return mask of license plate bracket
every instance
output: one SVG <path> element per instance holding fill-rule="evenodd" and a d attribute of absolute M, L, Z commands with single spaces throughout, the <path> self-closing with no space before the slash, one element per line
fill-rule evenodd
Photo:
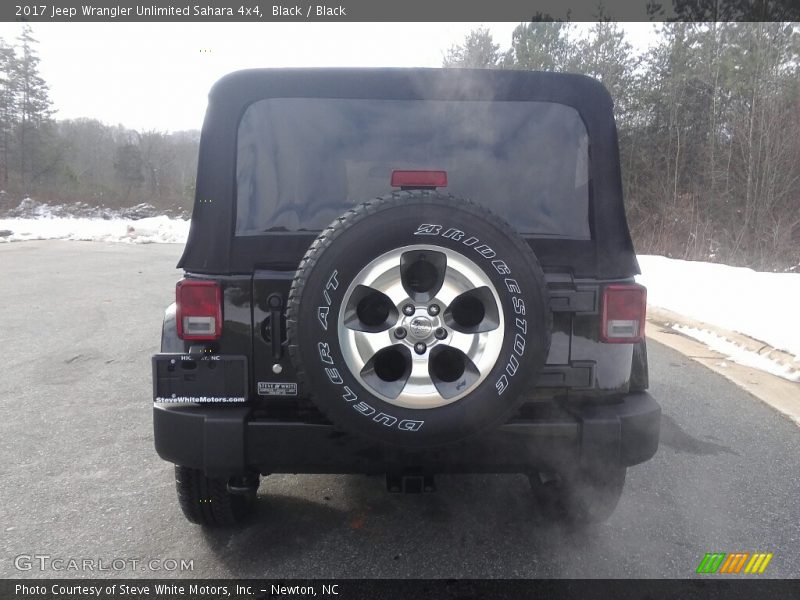
<path fill-rule="evenodd" d="M 153 401 L 161 403 L 238 404 L 246 402 L 248 398 L 247 360 L 245 356 L 233 355 L 198 355 L 175 353 L 160 353 L 152 356 Z"/>

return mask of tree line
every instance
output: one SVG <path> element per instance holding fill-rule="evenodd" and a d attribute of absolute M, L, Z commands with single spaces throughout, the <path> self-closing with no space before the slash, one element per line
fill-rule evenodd
<path fill-rule="evenodd" d="M 487 29 L 478 28 L 444 54 L 444 66 L 581 72 L 601 80 L 613 96 L 619 133 L 625 202 L 637 251 L 690 259 L 716 260 L 759 268 L 788 268 L 800 265 L 800 33 L 797 23 L 664 23 L 653 31 L 653 43 L 647 51 L 636 52 L 619 23 L 600 20 L 587 32 L 564 20 L 520 24 L 513 32 L 509 47 L 503 51 Z"/>
<path fill-rule="evenodd" d="M 654 27 L 653 42 L 647 51 L 635 50 L 620 24 L 602 19 L 590 26 L 558 21 L 521 23 L 504 49 L 485 28 L 474 29 L 461 43 L 445 51 L 443 66 L 580 72 L 602 80 L 614 99 L 620 143 L 625 202 L 637 251 L 690 259 L 714 260 L 759 268 L 788 268 L 800 264 L 800 29 L 796 23 L 664 23 Z M 82 203 L 119 209 L 145 203 L 170 214 L 189 214 L 193 201 L 199 132 L 137 131 L 88 119 L 54 120 L 48 87 L 40 74 L 36 41 L 27 25 L 13 45 L 0 40 L 0 210 L 11 207 L 26 196 L 52 204 Z"/>
<path fill-rule="evenodd" d="M 24 196 L 52 205 L 84 205 L 114 209 L 129 207 L 144 203 L 152 205 L 158 212 L 188 215 L 193 204 L 199 136 L 199 131 L 166 133 L 157 131 L 136 131 L 119 125 L 111 126 L 94 119 L 55 120 L 47 84 L 40 75 L 37 42 L 29 25 L 11 45 L 0 37 L 0 201 L 0 211 L 15 208 Z"/>

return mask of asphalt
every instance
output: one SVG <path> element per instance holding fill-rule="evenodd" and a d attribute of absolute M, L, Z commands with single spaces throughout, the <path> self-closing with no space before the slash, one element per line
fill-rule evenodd
<path fill-rule="evenodd" d="M 800 431 L 795 424 L 723 378 L 662 345 L 650 344 L 651 393 L 663 404 L 662 445 L 653 460 L 629 470 L 627 486 L 617 511 L 606 524 L 577 531 L 540 523 L 530 501 L 527 481 L 521 476 L 440 476 L 436 494 L 388 495 L 381 479 L 356 476 L 272 476 L 262 480 L 256 516 L 240 529 L 210 532 L 184 521 L 176 501 L 171 467 L 155 455 L 152 439 L 149 355 L 157 351 L 162 311 L 171 300 L 181 246 L 111 244 L 49 241 L 0 244 L 0 340 L 3 350 L 0 383 L 0 577 L 157 576 L 232 577 L 692 577 L 705 552 L 771 552 L 775 555 L 763 577 L 797 577 L 800 572 L 800 482 L 797 477 Z M 109 571 L 40 570 L 35 554 L 57 559 L 89 559 Z M 113 559 L 161 560 L 160 571 L 109 569 Z M 169 559 L 193 561 L 191 572 L 169 571 Z"/>

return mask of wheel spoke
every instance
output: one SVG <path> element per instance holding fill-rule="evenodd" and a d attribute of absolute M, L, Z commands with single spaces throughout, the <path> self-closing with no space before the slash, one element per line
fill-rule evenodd
<path fill-rule="evenodd" d="M 400 407 L 420 409 L 446 405 L 470 393 L 488 374 L 495 364 L 502 346 L 504 319 L 499 299 L 488 273 L 462 253 L 434 245 L 420 244 L 393 250 L 375 258 L 356 275 L 349 287 L 338 317 L 340 346 L 345 363 L 360 384 L 385 401 Z"/>
<path fill-rule="evenodd" d="M 480 359 L 486 352 L 492 341 L 491 334 L 486 332 L 476 333 L 466 333 L 452 330 L 449 334 L 446 340 L 446 345 L 464 354 L 472 360 L 474 365 L 475 361 L 482 367 L 476 367 L 481 375 L 486 375 L 493 365 L 484 362 Z"/>
<path fill-rule="evenodd" d="M 476 382 L 480 377 L 479 371 L 467 354 L 451 346 L 436 346 L 430 351 L 429 375 L 434 385 L 441 396 L 446 399 L 452 398 L 462 393 Z"/>
<path fill-rule="evenodd" d="M 375 288 L 358 284 L 351 294 L 347 302 L 344 315 L 344 323 L 347 328 L 358 331 L 372 333 L 385 331 L 393 326 L 397 322 L 398 312 L 395 304 L 390 297 Z"/>
<path fill-rule="evenodd" d="M 458 350 L 468 356 L 475 356 L 481 350 L 483 339 L 481 335 L 476 333 L 468 333 L 452 330 L 445 341 L 448 346 Z"/>
<path fill-rule="evenodd" d="M 394 399 L 402 392 L 412 372 L 412 361 L 409 349 L 402 345 L 396 344 L 378 351 L 369 360 L 360 372 L 363 381 L 381 395 Z"/>
<path fill-rule="evenodd" d="M 353 343 L 360 357 L 366 362 L 370 360 L 378 352 L 392 345 L 393 341 L 392 332 L 389 330 L 378 332 L 371 332 L 356 330 L 352 330 Z"/>
<path fill-rule="evenodd" d="M 434 298 L 444 283 L 447 264 L 447 258 L 444 253 L 431 250 L 412 250 L 401 254 L 400 267 L 401 279 L 403 287 L 411 299 L 416 302 L 427 302 Z"/>
<path fill-rule="evenodd" d="M 444 316 L 445 322 L 451 329 L 464 333 L 480 333 L 495 330 L 499 325 L 499 310 L 494 296 L 488 286 L 482 286 L 465 292 L 454 298 L 449 304 Z"/>
<path fill-rule="evenodd" d="M 444 307 L 448 306 L 460 295 L 468 288 L 472 286 L 471 282 L 467 280 L 452 268 L 447 267 L 445 271 L 445 276 L 442 285 L 435 295 L 435 301 Z"/>
<path fill-rule="evenodd" d="M 380 286 L 383 292 L 391 301 L 395 307 L 399 306 L 407 301 L 409 297 L 400 280 L 398 275 L 397 279 L 392 283 L 385 286 Z M 399 274 L 399 266 L 397 270 Z"/>

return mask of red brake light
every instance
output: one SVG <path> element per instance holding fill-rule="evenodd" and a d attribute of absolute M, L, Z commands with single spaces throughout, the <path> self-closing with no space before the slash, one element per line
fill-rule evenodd
<path fill-rule="evenodd" d="M 391 175 L 391 186 L 405 188 L 430 188 L 447 187 L 447 171 L 431 171 L 427 170 L 421 171 L 416 171 L 394 170 Z"/>
<path fill-rule="evenodd" d="M 644 337 L 646 310 L 646 288 L 637 284 L 618 284 L 605 287 L 602 303 L 601 341 L 609 343 L 636 343 L 642 341 Z"/>
<path fill-rule="evenodd" d="M 222 327 L 222 316 L 221 289 L 218 283 L 208 281 L 182 280 L 176 284 L 176 309 L 177 331 L 179 338 L 186 340 L 213 340 L 220 338 Z"/>

